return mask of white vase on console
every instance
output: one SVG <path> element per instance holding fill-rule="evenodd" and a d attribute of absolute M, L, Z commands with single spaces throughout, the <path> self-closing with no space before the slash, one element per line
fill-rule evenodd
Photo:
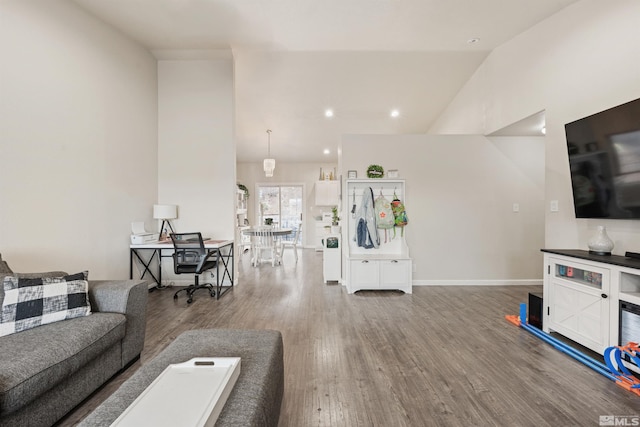
<path fill-rule="evenodd" d="M 606 228 L 603 226 L 598 226 L 595 234 L 590 238 L 588 242 L 589 252 L 593 254 L 600 255 L 611 255 L 611 252 L 614 246 L 614 242 L 610 239 L 606 232 Z"/>

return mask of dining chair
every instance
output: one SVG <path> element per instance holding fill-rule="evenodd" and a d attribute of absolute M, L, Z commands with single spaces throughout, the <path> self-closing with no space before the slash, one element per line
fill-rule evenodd
<path fill-rule="evenodd" d="M 279 263 L 278 255 L 278 251 L 276 246 L 276 242 L 272 227 L 264 226 L 266 227 L 260 227 L 255 230 L 252 236 L 252 241 L 251 248 L 252 256 L 251 260 L 252 266 L 256 266 L 265 261 L 271 261 L 272 267 Z"/>
<path fill-rule="evenodd" d="M 298 252 L 297 250 L 298 246 L 298 242 L 302 226 L 302 223 L 299 223 L 292 234 L 290 239 L 280 239 L 280 258 L 282 261 L 285 248 L 293 248 L 296 264 L 298 261 Z"/>
<path fill-rule="evenodd" d="M 205 283 L 201 284 L 199 281 L 199 275 L 206 271 L 216 267 L 218 261 L 211 257 L 217 257 L 217 251 L 208 251 L 204 246 L 204 241 L 200 232 L 192 233 L 169 233 L 174 246 L 174 252 L 172 256 L 174 263 L 174 272 L 177 274 L 194 274 L 194 283 L 174 293 L 174 299 L 177 299 L 180 292 L 186 292 L 187 296 L 187 303 L 190 304 L 193 300 L 193 293 L 199 289 L 208 289 L 212 297 L 216 297 L 216 291 L 212 283 Z"/>

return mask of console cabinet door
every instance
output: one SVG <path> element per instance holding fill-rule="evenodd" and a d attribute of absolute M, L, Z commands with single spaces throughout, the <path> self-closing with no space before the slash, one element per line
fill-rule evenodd
<path fill-rule="evenodd" d="M 411 260 L 380 260 L 380 289 L 400 289 L 404 290 L 411 285 Z"/>
<path fill-rule="evenodd" d="M 321 222 L 317 220 L 315 224 L 315 229 L 314 246 L 316 251 L 323 251 L 323 240 L 328 236 L 329 232 L 330 223 Z"/>
<path fill-rule="evenodd" d="M 355 259 L 350 261 L 350 287 L 357 290 L 360 289 L 380 289 L 379 280 L 379 261 L 375 260 L 369 260 Z"/>
<path fill-rule="evenodd" d="M 559 259 L 550 259 L 549 268 L 549 329 L 557 332 L 601 354 L 608 345 L 609 341 L 609 317 L 610 305 L 609 290 L 610 274 L 609 270 L 581 263 Z"/>

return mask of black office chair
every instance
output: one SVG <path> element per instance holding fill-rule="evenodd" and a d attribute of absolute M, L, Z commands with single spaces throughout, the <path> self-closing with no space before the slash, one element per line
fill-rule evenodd
<path fill-rule="evenodd" d="M 198 275 L 217 266 L 217 259 L 211 259 L 211 257 L 217 257 L 217 251 L 207 251 L 204 246 L 204 242 L 200 232 L 192 233 L 169 233 L 174 246 L 174 254 L 172 255 L 174 263 L 174 272 L 177 274 L 195 274 L 195 279 L 194 283 L 185 288 L 178 290 L 174 295 L 174 299 L 177 299 L 180 292 L 186 292 L 188 297 L 187 302 L 189 305 L 193 300 L 193 293 L 198 289 L 204 288 L 209 290 L 211 296 L 215 298 L 216 292 L 213 284 L 209 283 L 200 284 Z"/>

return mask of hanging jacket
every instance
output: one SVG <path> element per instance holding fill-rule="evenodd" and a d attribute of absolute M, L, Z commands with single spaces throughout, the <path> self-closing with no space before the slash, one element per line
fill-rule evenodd
<path fill-rule="evenodd" d="M 380 244 L 380 240 L 376 223 L 376 217 L 374 205 L 373 191 L 370 186 L 364 189 L 361 204 L 356 216 L 356 235 L 354 238 L 358 246 L 363 247 L 367 249 L 372 248 L 378 248 Z"/>

